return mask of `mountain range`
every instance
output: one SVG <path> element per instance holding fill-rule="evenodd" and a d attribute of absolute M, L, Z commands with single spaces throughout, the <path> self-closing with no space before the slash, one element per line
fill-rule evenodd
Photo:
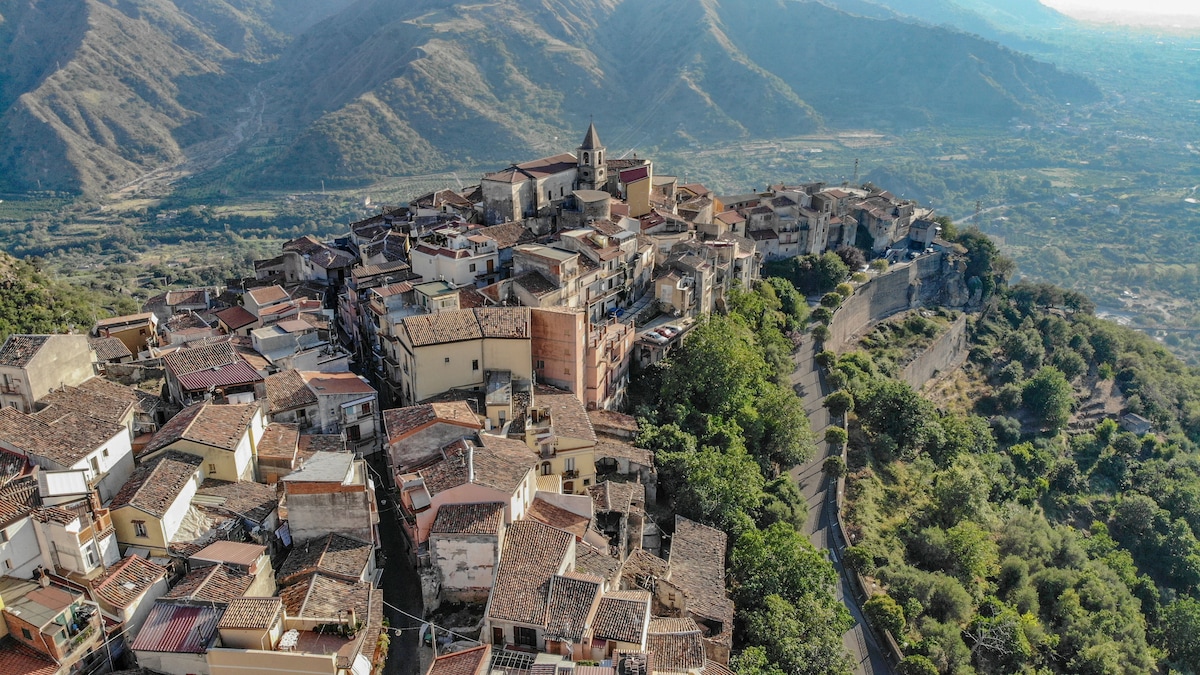
<path fill-rule="evenodd" d="M 0 191 L 107 192 L 158 168 L 204 158 L 196 167 L 231 176 L 247 188 L 285 188 L 362 184 L 378 178 L 514 161 L 571 147 L 590 116 L 598 122 L 612 151 L 794 136 L 825 128 L 999 125 L 1014 118 L 1037 119 L 1067 102 L 1095 101 L 1101 94 L 1091 82 L 967 31 L 1004 33 L 999 27 L 1020 11 L 1030 20 L 1061 20 L 1033 0 L 1005 4 L 996 0 L 838 0 L 830 5 L 792 0 L 497 0 L 471 4 L 446 0 L 0 0 Z M 943 9 L 951 21 L 930 25 Z"/>

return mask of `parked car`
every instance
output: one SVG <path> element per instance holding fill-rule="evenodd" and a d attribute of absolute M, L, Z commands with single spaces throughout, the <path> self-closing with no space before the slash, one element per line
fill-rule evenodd
<path fill-rule="evenodd" d="M 649 330 L 641 334 L 643 338 L 658 345 L 666 344 L 669 340 L 669 338 L 653 330 Z"/>

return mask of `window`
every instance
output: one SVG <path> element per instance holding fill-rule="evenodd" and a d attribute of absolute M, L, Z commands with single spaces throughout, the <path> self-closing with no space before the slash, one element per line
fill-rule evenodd
<path fill-rule="evenodd" d="M 583 485 L 586 487 L 590 485 L 590 479 L 584 479 L 583 481 Z"/>
<path fill-rule="evenodd" d="M 21 628 L 23 638 L 28 641 L 32 641 L 32 635 L 30 631 L 26 628 Z"/>
<path fill-rule="evenodd" d="M 6 543 L 10 540 L 6 530 L 0 530 L 0 543 Z"/>
<path fill-rule="evenodd" d="M 92 472 L 94 476 L 99 476 L 100 472 L 99 462 L 97 457 L 94 456 L 89 458 L 89 463 Z"/>
<path fill-rule="evenodd" d="M 544 360 L 538 360 L 537 363 L 536 368 L 540 370 L 545 368 L 545 364 Z"/>
<path fill-rule="evenodd" d="M 136 520 L 132 521 L 135 531 L 135 536 L 144 538 L 148 536 L 147 530 L 146 526 L 145 521 Z"/>
<path fill-rule="evenodd" d="M 590 153 L 584 151 L 583 156 L 583 163 L 586 164 L 590 163 Z"/>
<path fill-rule="evenodd" d="M 445 363 L 450 363 L 450 359 L 449 357 L 445 357 L 444 360 Z"/>
<path fill-rule="evenodd" d="M 4 563 L 5 565 L 6 570 L 11 570 L 15 567 L 11 559 L 6 559 Z"/>
<path fill-rule="evenodd" d="M 87 562 L 90 567 L 95 567 L 99 562 L 94 545 L 89 543 L 84 550 Z"/>
<path fill-rule="evenodd" d="M 353 441 L 357 441 L 361 440 L 361 431 L 359 425 L 353 425 L 346 428 L 347 436 L 348 440 Z"/>
<path fill-rule="evenodd" d="M 541 475 L 546 476 L 551 475 L 552 471 L 550 462 L 543 462 L 541 466 Z"/>
<path fill-rule="evenodd" d="M 372 410 L 372 404 L 369 402 L 362 404 L 361 413 L 362 415 L 366 415 L 371 414 Z"/>
<path fill-rule="evenodd" d="M 478 371 L 479 369 L 479 361 L 477 360 L 473 360 L 472 363 L 472 370 L 474 371 Z"/>
<path fill-rule="evenodd" d="M 469 266 L 469 271 L 471 272 L 475 272 L 477 267 L 475 263 L 471 263 Z"/>
<path fill-rule="evenodd" d="M 535 629 L 518 626 L 514 627 L 515 639 L 516 644 L 531 647 L 537 647 L 537 633 Z"/>
<path fill-rule="evenodd" d="M 299 409 L 296 414 L 297 418 L 301 419 L 305 419 L 307 414 L 305 409 Z"/>
<path fill-rule="evenodd" d="M 571 471 L 575 470 L 575 457 L 569 457 L 565 459 L 565 468 L 567 471 Z"/>
<path fill-rule="evenodd" d="M 209 475 L 210 474 L 215 474 L 216 472 L 216 467 L 214 463 L 209 463 L 208 468 Z"/>

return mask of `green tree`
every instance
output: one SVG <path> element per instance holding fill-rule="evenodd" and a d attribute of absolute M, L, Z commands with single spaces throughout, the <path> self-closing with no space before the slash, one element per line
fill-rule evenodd
<path fill-rule="evenodd" d="M 1069 420 L 1074 397 L 1074 391 L 1062 372 L 1053 367 L 1043 367 L 1027 380 L 1022 390 L 1022 399 L 1026 407 L 1036 414 L 1044 425 L 1054 431 L 1061 429 Z"/>
<path fill-rule="evenodd" d="M 863 611 L 872 624 L 882 630 L 890 631 L 894 636 L 901 636 L 905 623 L 905 616 L 903 608 L 889 595 L 883 593 L 874 595 L 863 604 Z"/>
<path fill-rule="evenodd" d="M 906 657 L 897 665 L 897 671 L 898 675 L 940 675 L 939 671 L 935 665 L 927 657 L 920 655 L 911 655 Z"/>
<path fill-rule="evenodd" d="M 846 475 L 847 469 L 845 461 L 839 455 L 833 455 L 826 458 L 823 463 L 823 472 L 827 475 L 835 479 Z"/>
<path fill-rule="evenodd" d="M 834 309 L 841 305 L 845 297 L 836 292 L 829 292 L 822 296 L 820 302 L 821 306 Z"/>
<path fill-rule="evenodd" d="M 845 429 L 837 426 L 831 426 L 826 429 L 825 438 L 826 443 L 838 447 L 844 445 L 848 439 L 848 434 Z"/>
<path fill-rule="evenodd" d="M 841 417 L 854 408 L 855 400 L 848 390 L 840 390 L 831 393 L 823 400 L 823 406 L 829 410 L 830 414 L 836 417 Z"/>
<path fill-rule="evenodd" d="M 1170 663 L 1184 673 L 1196 673 L 1200 667 L 1200 601 L 1190 597 L 1183 597 L 1164 608 L 1162 618 L 1163 636 Z"/>

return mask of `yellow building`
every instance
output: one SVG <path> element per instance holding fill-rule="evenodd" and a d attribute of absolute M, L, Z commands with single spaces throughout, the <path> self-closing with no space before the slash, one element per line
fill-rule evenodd
<path fill-rule="evenodd" d="M 533 391 L 530 405 L 525 415 L 524 430 L 526 444 L 540 454 L 537 474 L 544 476 L 558 475 L 562 477 L 562 493 L 567 494 L 587 494 L 587 488 L 596 482 L 595 456 L 596 436 L 585 408 L 576 395 L 566 391 L 539 385 Z"/>
<path fill-rule="evenodd" d="M 169 450 L 189 453 L 203 458 L 205 477 L 233 482 L 255 480 L 257 445 L 263 434 L 266 424 L 259 404 L 233 404 L 223 405 L 204 402 L 191 405 L 172 418 L 151 440 L 141 457 L 142 462 Z"/>
<path fill-rule="evenodd" d="M 110 503 L 109 508 L 118 544 L 124 549 L 135 547 L 147 549 L 151 555 L 166 556 L 172 540 L 181 527 L 193 497 L 203 479 L 204 459 L 197 455 L 169 450 L 141 464 Z"/>
<path fill-rule="evenodd" d="M 407 317 L 380 330 L 381 342 L 392 401 L 401 405 L 412 405 L 453 389 L 484 390 L 486 370 L 510 370 L 515 381 L 531 382 L 532 378 L 532 363 L 530 349 L 530 314 L 528 308 L 483 308 L 437 312 Z"/>

